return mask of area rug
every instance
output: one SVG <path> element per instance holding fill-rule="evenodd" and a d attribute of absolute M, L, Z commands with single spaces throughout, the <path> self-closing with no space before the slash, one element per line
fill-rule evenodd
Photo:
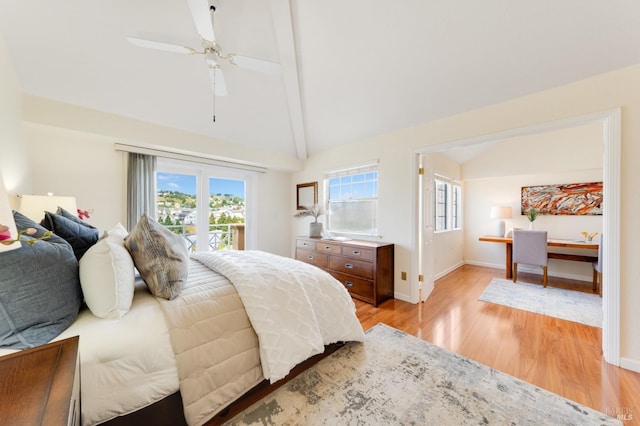
<path fill-rule="evenodd" d="M 493 303 L 557 318 L 592 326 L 602 328 L 603 316 L 602 299 L 599 295 L 569 290 L 524 283 L 514 283 L 510 280 L 494 278 L 479 299 L 481 301 Z"/>
<path fill-rule="evenodd" d="M 622 425 L 620 421 L 510 376 L 383 324 L 378 324 L 367 332 L 364 343 L 348 343 L 337 351 L 233 418 L 226 424 L 235 425 L 509 425 Z"/>

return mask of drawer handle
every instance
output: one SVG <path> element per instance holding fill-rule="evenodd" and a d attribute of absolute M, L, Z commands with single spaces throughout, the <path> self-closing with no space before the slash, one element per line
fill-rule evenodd
<path fill-rule="evenodd" d="M 360 251 L 356 250 L 354 250 L 353 253 L 353 255 L 355 255 L 359 256 L 361 253 Z"/>
<path fill-rule="evenodd" d="M 346 265 L 345 263 L 345 268 L 349 269 L 353 269 L 353 264 L 347 263 Z"/>
<path fill-rule="evenodd" d="M 314 256 L 310 255 L 308 256 L 308 260 L 313 260 L 314 258 Z"/>
<path fill-rule="evenodd" d="M 325 246 L 325 250 L 330 251 L 332 250 L 332 247 L 330 246 Z"/>
<path fill-rule="evenodd" d="M 348 287 L 353 287 L 353 282 L 349 281 L 346 281 L 345 284 Z"/>
<path fill-rule="evenodd" d="M 306 247 L 307 245 L 308 247 L 308 243 L 304 242 L 303 243 L 302 245 Z"/>

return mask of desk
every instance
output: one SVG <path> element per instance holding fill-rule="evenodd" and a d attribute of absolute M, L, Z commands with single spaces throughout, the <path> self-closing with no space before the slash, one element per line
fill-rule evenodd
<path fill-rule="evenodd" d="M 478 241 L 504 243 L 505 245 L 505 262 L 506 278 L 512 278 L 512 255 L 513 241 L 511 237 L 487 236 L 481 236 Z M 549 247 L 553 247 L 574 248 L 581 249 L 598 250 L 600 244 L 591 242 L 589 243 L 575 240 L 549 239 L 548 244 Z M 548 253 L 548 257 L 557 259 L 588 262 L 594 262 L 598 260 L 597 256 L 591 256 L 571 254 L 555 253 Z"/>

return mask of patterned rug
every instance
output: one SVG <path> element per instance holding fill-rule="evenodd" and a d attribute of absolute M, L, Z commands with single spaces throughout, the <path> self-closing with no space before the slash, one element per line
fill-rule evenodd
<path fill-rule="evenodd" d="M 494 278 L 478 300 L 507 306 L 540 314 L 596 327 L 602 328 L 603 316 L 602 299 L 599 295 L 550 287 L 545 288 L 541 285 L 522 283 L 514 283 L 510 280 Z"/>
<path fill-rule="evenodd" d="M 364 343 L 349 343 L 229 421 L 231 425 L 506 425 L 622 425 L 620 421 L 451 352 L 383 324 L 378 324 L 367 332 Z"/>

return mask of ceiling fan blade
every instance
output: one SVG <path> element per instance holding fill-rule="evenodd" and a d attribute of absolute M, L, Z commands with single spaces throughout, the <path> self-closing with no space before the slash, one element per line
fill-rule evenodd
<path fill-rule="evenodd" d="M 281 73 L 281 66 L 280 64 L 263 60 L 234 54 L 235 55 L 228 55 L 232 57 L 232 63 L 233 63 L 240 67 L 254 71 L 275 75 Z"/>
<path fill-rule="evenodd" d="M 148 48 L 177 53 L 187 54 L 194 53 L 193 49 L 183 46 L 160 42 L 142 39 L 137 38 L 133 37 L 127 37 L 128 41 L 134 45 L 139 47 Z"/>
<path fill-rule="evenodd" d="M 211 83 L 214 90 L 214 96 L 225 96 L 228 94 L 222 70 L 219 66 L 209 66 L 209 74 Z"/>
<path fill-rule="evenodd" d="M 210 42 L 214 42 L 215 38 L 213 26 L 212 14 L 208 0 L 188 0 L 189 7 L 197 30 L 202 38 Z"/>

